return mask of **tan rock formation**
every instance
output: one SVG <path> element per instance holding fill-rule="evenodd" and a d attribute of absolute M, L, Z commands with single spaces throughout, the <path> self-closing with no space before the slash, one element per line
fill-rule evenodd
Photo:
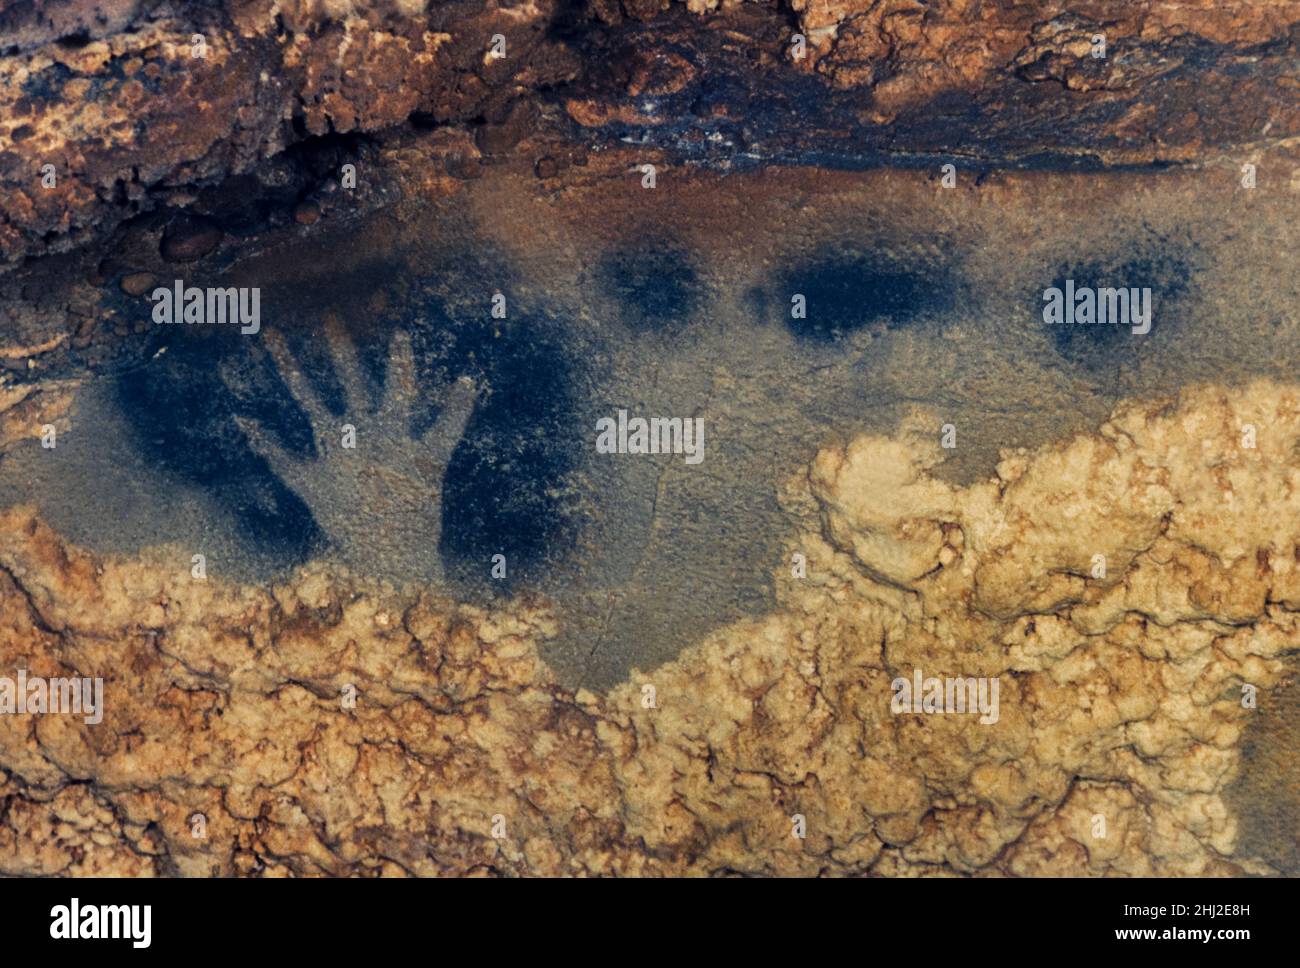
<path fill-rule="evenodd" d="M 782 578 L 780 610 L 718 631 L 666 666 L 635 675 L 605 696 L 561 688 L 538 658 L 537 644 L 557 631 L 543 602 L 490 612 L 312 567 L 271 590 L 198 581 L 160 563 L 98 558 L 69 545 L 22 508 L 0 519 L 0 674 L 103 676 L 106 714 L 96 727 L 68 715 L 0 716 L 0 863 L 5 873 L 230 874 L 625 873 L 1156 874 L 1264 872 L 1262 864 L 1236 854 L 1237 824 L 1223 797 L 1239 766 L 1239 738 L 1254 712 L 1242 704 L 1243 684 L 1268 691 L 1300 644 L 1300 389 L 1262 381 L 1239 391 L 1204 388 L 1124 407 L 1096 433 L 1004 459 L 996 479 L 961 489 L 926 474 L 936 456 L 905 430 L 826 451 L 785 489 L 784 502 L 805 525 L 789 547 L 808 556 L 807 578 Z M 924 675 L 999 678 L 999 720 L 891 712 L 892 680 Z M 794 814 L 806 820 L 806 839 L 791 836 Z"/>

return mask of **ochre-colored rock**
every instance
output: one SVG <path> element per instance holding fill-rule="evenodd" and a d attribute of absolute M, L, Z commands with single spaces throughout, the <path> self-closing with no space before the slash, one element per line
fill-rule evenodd
<path fill-rule="evenodd" d="M 1242 145 L 1283 144 L 1300 132 L 1300 80 L 1294 69 L 1300 6 L 1283 0 L 1111 0 L 985 3 L 968 0 L 789 0 L 768 4 L 688 0 L 595 0 L 580 8 L 550 0 L 522 4 L 491 0 L 338 2 L 234 0 L 209 5 L 44 0 L 0 10 L 0 268 L 101 238 L 135 215 L 191 201 L 194 192 L 263 168 L 304 140 L 448 128 L 475 138 L 482 153 L 501 158 L 532 136 L 617 145 L 629 128 L 665 129 L 663 146 L 690 156 L 720 119 L 749 131 L 731 133 L 787 161 L 804 151 L 818 159 L 845 152 L 851 169 L 880 154 L 945 155 L 1000 163 L 1049 156 L 1107 164 L 1203 164 L 1207 157 Z M 806 72 L 826 79 L 819 94 L 790 84 Z M 479 160 L 451 162 L 456 177 L 473 177 Z M 806 43 L 795 58 L 791 12 Z M 1093 57 L 1097 36 L 1105 37 L 1105 57 Z M 537 117 L 531 97 L 551 107 Z M 689 126 L 692 109 L 707 122 Z"/>

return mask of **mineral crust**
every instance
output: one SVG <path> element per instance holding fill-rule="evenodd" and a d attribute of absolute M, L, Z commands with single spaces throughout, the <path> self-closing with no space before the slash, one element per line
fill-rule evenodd
<path fill-rule="evenodd" d="M 64 541 L 27 508 L 0 517 L 0 668 L 105 679 L 105 719 L 94 727 L 68 716 L 0 716 L 0 870 L 7 874 L 260 875 L 605 874 L 1267 874 L 1269 864 L 1238 852 L 1239 821 L 1224 799 L 1241 769 L 1240 738 L 1257 710 L 1242 699 L 1252 686 L 1263 702 L 1300 645 L 1300 389 L 1263 380 L 1236 392 L 1200 386 L 1173 398 L 1123 405 L 1098 430 L 1033 451 L 1007 452 L 993 479 L 962 488 L 932 476 L 938 448 L 909 428 L 828 448 L 782 489 L 785 506 L 804 523 L 788 550 L 806 556 L 806 578 L 779 565 L 780 608 L 728 627 L 603 695 L 562 687 L 538 658 L 557 621 L 540 600 L 493 612 L 312 565 L 271 589 L 197 580 L 160 562 L 93 555 Z M 892 681 L 924 673 L 999 678 L 999 720 L 891 712 Z"/>

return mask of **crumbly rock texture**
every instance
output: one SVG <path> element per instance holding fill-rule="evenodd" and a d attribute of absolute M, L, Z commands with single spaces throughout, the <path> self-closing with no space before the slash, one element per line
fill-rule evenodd
<path fill-rule="evenodd" d="M 106 712 L 99 726 L 69 715 L 0 715 L 0 870 L 7 874 L 244 875 L 624 874 L 1143 875 L 1268 873 L 1261 861 L 1236 855 L 1237 823 L 1224 798 L 1240 767 L 1240 739 L 1255 711 L 1242 705 L 1243 685 L 1267 695 L 1300 645 L 1300 389 L 1261 381 L 1243 389 L 1193 388 L 1177 399 L 1127 404 L 1097 431 L 1038 451 L 1007 453 L 993 481 L 954 487 L 930 474 L 942 451 L 908 429 L 826 450 L 783 488 L 782 499 L 801 526 L 788 549 L 808 557 L 805 579 L 781 565 L 779 610 L 720 630 L 663 667 L 636 674 L 604 696 L 560 686 L 537 656 L 557 619 L 538 601 L 492 612 L 311 565 L 277 588 L 237 587 L 156 562 L 99 558 L 67 544 L 26 508 L 0 516 L 0 674 L 103 676 Z M 920 668 L 925 676 L 998 677 L 1000 716 L 893 714 L 891 682 Z M 793 836 L 794 815 L 803 815 L 806 837 Z"/>
<path fill-rule="evenodd" d="M 1194 164 L 1293 140 L 1300 128 L 1295 57 L 1300 38 L 1300 6 L 1289 0 L 1047 0 L 990 4 L 976 0 L 686 0 L 593 0 L 578 4 L 539 0 L 33 0 L 0 7 L 0 275 L 25 260 L 101 241 L 123 223 L 156 210 L 183 209 L 222 179 L 255 173 L 266 182 L 283 182 L 287 147 L 418 133 L 416 155 L 439 155 L 459 177 L 475 177 L 481 156 L 553 156 L 569 141 L 618 146 L 627 126 L 652 127 L 663 121 L 648 102 L 682 93 L 669 115 L 716 114 L 741 124 L 749 149 L 772 143 L 787 160 L 806 150 L 814 160 L 844 140 L 887 153 L 1032 162 L 1043 153 L 1106 164 Z M 820 97 L 798 94 L 799 112 L 777 123 L 766 111 L 793 76 L 813 72 L 828 82 Z M 687 127 L 673 150 L 692 157 L 695 139 L 721 133 Z M 359 161 L 362 191 L 383 181 L 383 164 Z M 537 103 L 561 102 L 584 130 L 576 133 Z M 533 151 L 518 147 L 541 129 L 558 142 Z M 718 55 L 729 46 L 746 66 L 724 71 Z M 827 90 L 843 95 L 828 112 Z"/>

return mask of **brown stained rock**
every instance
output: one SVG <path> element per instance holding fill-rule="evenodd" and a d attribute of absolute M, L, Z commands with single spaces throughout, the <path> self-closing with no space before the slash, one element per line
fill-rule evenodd
<path fill-rule="evenodd" d="M 531 102 L 524 100 L 517 100 L 501 111 L 498 117 L 485 123 L 476 133 L 476 145 L 485 155 L 497 155 L 506 153 L 530 133 L 534 126 L 537 114 L 535 106 Z"/>
<path fill-rule="evenodd" d="M 120 284 L 121 290 L 130 296 L 140 296 L 154 288 L 158 280 L 154 274 L 147 272 L 135 272 L 122 277 Z"/>
<path fill-rule="evenodd" d="M 719 51 L 746 62 L 732 96 L 698 101 L 701 117 L 762 120 L 764 109 L 801 71 L 826 77 L 829 89 L 860 94 L 835 117 L 818 118 L 815 101 L 784 122 L 791 152 L 818 138 L 841 139 L 844 109 L 881 129 L 872 142 L 899 151 L 1015 156 L 1035 153 L 1028 145 L 1050 133 L 1061 156 L 1090 155 L 1114 164 L 1196 160 L 1211 149 L 1256 142 L 1265 126 L 1278 143 L 1300 131 L 1300 112 L 1283 61 L 1293 56 L 1300 5 L 1267 0 L 1193 0 L 1175 5 L 1148 0 L 1042 0 L 1033 4 L 877 3 L 873 0 L 793 0 L 779 6 L 698 0 L 598 0 L 579 14 L 553 0 L 510 9 L 472 0 L 427 6 L 379 0 L 350 4 L 224 0 L 219 14 L 201 4 L 168 9 L 124 0 L 102 5 L 69 0 L 37 12 L 22 4 L 0 12 L 1 33 L 14 39 L 0 63 L 0 266 L 91 242 L 132 214 L 155 207 L 164 192 L 251 171 L 307 136 L 385 132 L 420 116 L 437 127 L 488 117 L 476 131 L 479 151 L 496 156 L 509 154 L 537 123 L 525 107 L 495 118 L 490 108 L 519 95 L 552 99 L 583 125 L 619 136 L 623 125 L 657 126 L 680 117 L 690 105 L 644 105 L 641 100 L 683 96 L 717 81 Z M 957 95 L 983 100 L 978 120 L 933 131 L 914 122 L 890 129 L 907 112 L 920 113 Z M 805 58 L 790 58 L 791 12 L 808 44 Z M 1105 33 L 1109 56 L 1092 59 L 1086 48 L 1095 32 Z M 486 37 L 506 35 L 507 57 L 486 57 Z M 55 164 L 58 185 L 44 188 L 38 175 L 44 164 Z M 205 57 L 191 56 L 194 32 L 205 35 Z M 688 130 L 676 146 L 689 152 L 700 134 Z M 567 91 L 587 74 L 605 83 Z M 1234 105 L 1219 104 L 1215 91 L 1231 91 Z M 1061 129 L 1061 114 L 1087 119 Z M 1178 127 L 1177 118 L 1196 114 L 1197 125 Z M 551 38 L 563 17 L 563 43 Z"/>
<path fill-rule="evenodd" d="M 448 174 L 455 178 L 463 180 L 475 179 L 482 176 L 481 165 L 479 159 L 469 154 L 453 151 L 444 157 L 444 167 Z"/>
<path fill-rule="evenodd" d="M 319 219 L 321 215 L 321 211 L 319 205 L 314 202 L 308 201 L 304 201 L 295 206 L 293 213 L 294 220 L 300 224 L 307 225 L 315 224 Z"/>
<path fill-rule="evenodd" d="M 0 264 L 12 264 L 28 255 L 67 250 L 157 202 L 152 190 L 203 183 L 254 169 L 293 142 L 313 135 L 380 130 L 405 124 L 413 113 L 424 112 L 442 125 L 479 116 L 490 95 L 523 77 L 523 86 L 555 84 L 573 76 L 578 63 L 542 29 L 554 14 L 554 0 L 505 11 L 482 0 L 456 0 L 427 8 L 396 2 L 338 5 L 262 0 L 224 0 L 219 12 L 204 4 L 154 10 L 155 4 L 116 3 L 97 18 L 98 5 L 72 2 L 46 21 L 16 9 L 8 13 L 22 41 L 0 58 L 0 144 Z M 79 48 L 59 43 L 58 23 L 84 23 L 90 41 Z M 489 68 L 484 62 L 486 39 L 497 33 L 507 36 L 509 56 Z M 58 187 L 43 189 L 39 172 L 48 161 L 58 168 Z M 205 57 L 193 57 L 192 34 L 205 35 Z"/>
<path fill-rule="evenodd" d="M 94 318 L 81 321 L 76 328 L 74 335 L 69 341 L 69 345 L 76 350 L 84 349 L 92 343 L 97 323 Z"/>
<path fill-rule="evenodd" d="M 677 52 L 635 52 L 628 58 L 626 88 L 628 94 L 634 96 L 659 96 L 677 93 L 682 90 L 698 76 L 697 70 L 685 57 Z"/>
<path fill-rule="evenodd" d="M 670 7 L 670 0 L 622 0 L 622 6 L 627 16 L 642 20 L 650 20 Z"/>
<path fill-rule="evenodd" d="M 987 5 L 951 0 L 930 4 L 879 4 L 855 0 L 792 0 L 813 52 L 806 66 L 826 74 L 843 87 L 862 83 L 861 72 L 878 63 L 891 65 L 881 86 L 892 108 L 929 97 L 941 89 L 968 88 L 986 83 L 1024 50 L 1026 37 L 1033 37 L 1031 45 L 1077 60 L 1088 55 L 1081 43 L 1097 33 L 1106 35 L 1110 58 L 1181 35 L 1198 37 L 1217 45 L 1251 45 L 1286 36 L 1300 17 L 1294 7 L 1260 0 L 1193 0 L 1189 3 L 1135 2 L 1100 0 L 1084 4 L 1053 0 L 1030 4 Z"/>
<path fill-rule="evenodd" d="M 759 140 L 793 154 L 846 139 L 904 152 L 950 152 L 1001 159 L 1035 155 L 1034 143 L 1047 139 L 1059 157 L 1094 156 L 1103 164 L 1187 162 L 1265 137 L 1277 143 L 1300 134 L 1293 62 L 1300 6 L 1268 0 L 1102 0 L 991 5 L 954 0 L 925 4 L 845 0 L 785 0 L 777 5 L 691 0 L 598 0 L 578 11 L 552 0 L 505 10 L 485 0 L 458 0 L 426 7 L 387 0 L 349 5 L 245 0 L 176 7 L 118 0 L 104 5 L 70 0 L 34 10 L 23 4 L 0 13 L 1 34 L 15 38 L 0 64 L 0 266 L 89 242 L 173 191 L 256 170 L 293 143 L 314 136 L 397 130 L 418 116 L 434 126 L 473 125 L 483 154 L 507 156 L 537 123 L 525 107 L 494 117 L 491 108 L 515 98 L 548 100 L 591 129 L 580 139 L 620 138 L 626 125 L 661 126 L 686 114 L 690 106 L 650 103 L 704 91 L 700 117 L 760 123 L 773 100 L 765 92 L 812 72 L 852 100 L 821 118 L 802 88 L 798 110 Z M 791 60 L 791 14 L 808 44 L 805 57 Z M 485 40 L 500 32 L 507 38 L 507 57 L 488 58 Z M 1097 31 L 1107 37 L 1107 58 L 1092 59 L 1086 44 Z M 691 153 L 702 132 L 690 130 L 669 146 Z M 56 166 L 58 185 L 44 188 L 38 174 L 45 163 Z M 193 57 L 192 34 L 205 37 L 205 57 Z M 724 82 L 722 53 L 741 62 Z M 866 129 L 843 131 L 845 118 L 861 119 Z"/>
<path fill-rule="evenodd" d="M 219 227 L 207 219 L 185 216 L 173 221 L 164 233 L 160 245 L 160 250 L 163 258 L 170 262 L 193 262 L 215 250 L 222 240 L 223 234 Z"/>
<path fill-rule="evenodd" d="M 548 155 L 538 159 L 535 163 L 534 168 L 535 175 L 540 179 L 548 179 L 553 178 L 559 173 L 559 167 L 555 159 Z"/>

